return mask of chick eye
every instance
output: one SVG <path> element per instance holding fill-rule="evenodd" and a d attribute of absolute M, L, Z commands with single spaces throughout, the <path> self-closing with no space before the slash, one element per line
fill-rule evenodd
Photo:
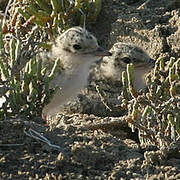
<path fill-rule="evenodd" d="M 131 63 L 131 59 L 127 57 L 125 57 L 120 60 L 127 64 Z"/>
<path fill-rule="evenodd" d="M 76 50 L 80 50 L 82 47 L 80 45 L 76 44 L 72 46 L 74 47 L 73 48 Z"/>

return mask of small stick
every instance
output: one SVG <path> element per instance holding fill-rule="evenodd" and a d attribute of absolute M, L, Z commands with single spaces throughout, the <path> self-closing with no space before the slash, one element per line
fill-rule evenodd
<path fill-rule="evenodd" d="M 47 144 L 51 147 L 57 150 L 63 151 L 61 147 L 57 145 L 52 144 L 47 138 L 41 135 L 41 134 L 30 128 L 27 133 L 25 130 L 24 132 L 26 135 L 35 139 L 43 142 Z"/>
<path fill-rule="evenodd" d="M 103 103 L 106 108 L 110 111 L 112 111 L 112 110 L 107 104 L 105 101 L 105 100 L 101 93 L 100 94 L 99 86 L 97 84 L 96 89 L 97 91 L 102 103 Z"/>

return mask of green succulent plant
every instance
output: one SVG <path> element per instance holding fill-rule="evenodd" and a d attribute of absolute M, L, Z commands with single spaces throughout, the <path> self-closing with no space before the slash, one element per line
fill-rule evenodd
<path fill-rule="evenodd" d="M 95 23 L 98 16 L 100 12 L 102 3 L 101 0 L 47 0 L 43 1 L 37 0 L 14 0 L 13 4 L 10 10 L 10 16 L 8 28 L 6 26 L 6 32 L 16 33 L 16 31 L 20 29 L 24 34 L 31 29 L 31 26 L 35 24 L 39 26 L 41 30 L 45 30 L 49 34 L 51 38 L 57 35 L 59 31 L 61 32 L 69 28 L 74 25 L 78 25 L 83 24 L 84 18 L 86 17 L 88 23 Z"/>
<path fill-rule="evenodd" d="M 129 117 L 127 121 L 132 128 L 136 127 L 139 131 L 139 138 L 142 144 L 147 143 L 158 145 L 159 147 L 166 146 L 180 138 L 180 114 L 179 116 L 180 108 L 180 93 L 179 89 L 180 83 L 180 59 L 175 60 L 174 58 L 171 58 L 169 62 L 166 64 L 163 59 L 158 59 L 155 66 L 154 71 L 146 77 L 146 81 L 148 85 L 148 89 L 147 92 L 137 92 L 133 86 L 133 67 L 132 63 L 127 66 L 127 72 L 123 72 L 122 80 L 123 84 L 123 92 L 121 97 L 124 104 L 128 110 L 128 115 Z"/>
<path fill-rule="evenodd" d="M 1 82 L 1 86 L 7 87 L 5 91 L 1 93 L 1 96 L 5 96 L 6 100 L 3 104 L 0 113 L 2 119 L 5 116 L 10 116 L 23 115 L 27 117 L 38 115 L 41 113 L 41 109 L 48 100 L 52 94 L 49 90 L 49 85 L 57 69 L 59 64 L 59 59 L 54 64 L 54 66 L 49 75 L 46 75 L 47 69 L 42 66 L 42 59 L 36 58 L 35 53 L 30 54 L 31 50 L 30 49 L 30 43 L 28 48 L 19 40 L 12 38 L 9 43 L 10 46 L 8 51 L 5 53 L 3 36 L 1 30 L 0 37 L 1 37 L 0 42 L 1 53 L 0 58 Z M 26 47 L 26 53 L 25 55 L 23 46 Z M 33 32 L 30 36 L 34 36 Z"/>

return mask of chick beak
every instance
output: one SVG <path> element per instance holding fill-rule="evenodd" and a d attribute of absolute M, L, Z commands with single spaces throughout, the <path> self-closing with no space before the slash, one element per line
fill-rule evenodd
<path fill-rule="evenodd" d="M 95 51 L 92 53 L 96 56 L 104 57 L 105 56 L 111 56 L 112 54 L 112 53 L 99 46 L 96 50 L 97 51 Z"/>

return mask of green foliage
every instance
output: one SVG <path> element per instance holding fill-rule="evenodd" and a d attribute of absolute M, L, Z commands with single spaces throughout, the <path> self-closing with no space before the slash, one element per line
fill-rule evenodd
<path fill-rule="evenodd" d="M 176 60 L 172 57 L 166 65 L 163 59 L 157 60 L 153 73 L 149 74 L 146 78 L 146 80 L 148 87 L 147 92 L 136 92 L 133 86 L 133 65 L 129 64 L 127 67 L 127 72 L 123 72 L 122 81 L 124 86 L 123 91 L 121 98 L 124 106 L 128 109 L 128 123 L 132 128 L 136 127 L 139 131 L 139 135 L 141 143 L 149 143 L 158 145 L 159 147 L 166 146 L 180 138 L 180 87 L 180 59 Z"/>
<path fill-rule="evenodd" d="M 24 66 L 19 72 L 17 67 L 17 63 L 23 52 L 20 51 L 22 44 L 19 40 L 11 39 L 9 43 L 10 47 L 8 56 L 3 56 L 2 54 L 5 50 L 3 44 L 4 40 L 1 38 L 1 52 L 0 61 L 1 79 L 3 85 L 9 87 L 5 93 L 0 95 L 5 95 L 6 99 L 1 109 L 0 114 L 1 118 L 5 115 L 9 117 L 11 116 L 22 115 L 28 117 L 39 115 L 41 114 L 41 110 L 44 104 L 48 101 L 52 94 L 49 91 L 49 85 L 59 65 L 59 60 L 56 61 L 52 70 L 49 76 L 45 75 L 48 69 L 42 67 L 42 61 L 39 57 L 38 59 L 34 56 L 29 58 L 29 60 L 27 56 L 22 57 L 28 59 Z M 0 35 L 2 38 L 2 32 Z M 6 62 L 8 59 L 9 63 Z"/>
<path fill-rule="evenodd" d="M 41 30 L 45 30 L 51 37 L 57 35 L 60 29 L 61 32 L 75 25 L 82 25 L 85 17 L 80 11 L 80 9 L 86 15 L 87 23 L 92 23 L 96 22 L 96 20 L 100 12 L 102 3 L 101 0 L 46 0 L 42 1 L 38 0 L 14 0 L 14 4 L 11 9 L 10 12 L 11 15 L 9 21 L 9 27 L 5 29 L 8 32 L 15 33 L 17 29 L 21 29 L 22 32 L 26 33 L 31 26 L 35 24 L 39 26 Z"/>

